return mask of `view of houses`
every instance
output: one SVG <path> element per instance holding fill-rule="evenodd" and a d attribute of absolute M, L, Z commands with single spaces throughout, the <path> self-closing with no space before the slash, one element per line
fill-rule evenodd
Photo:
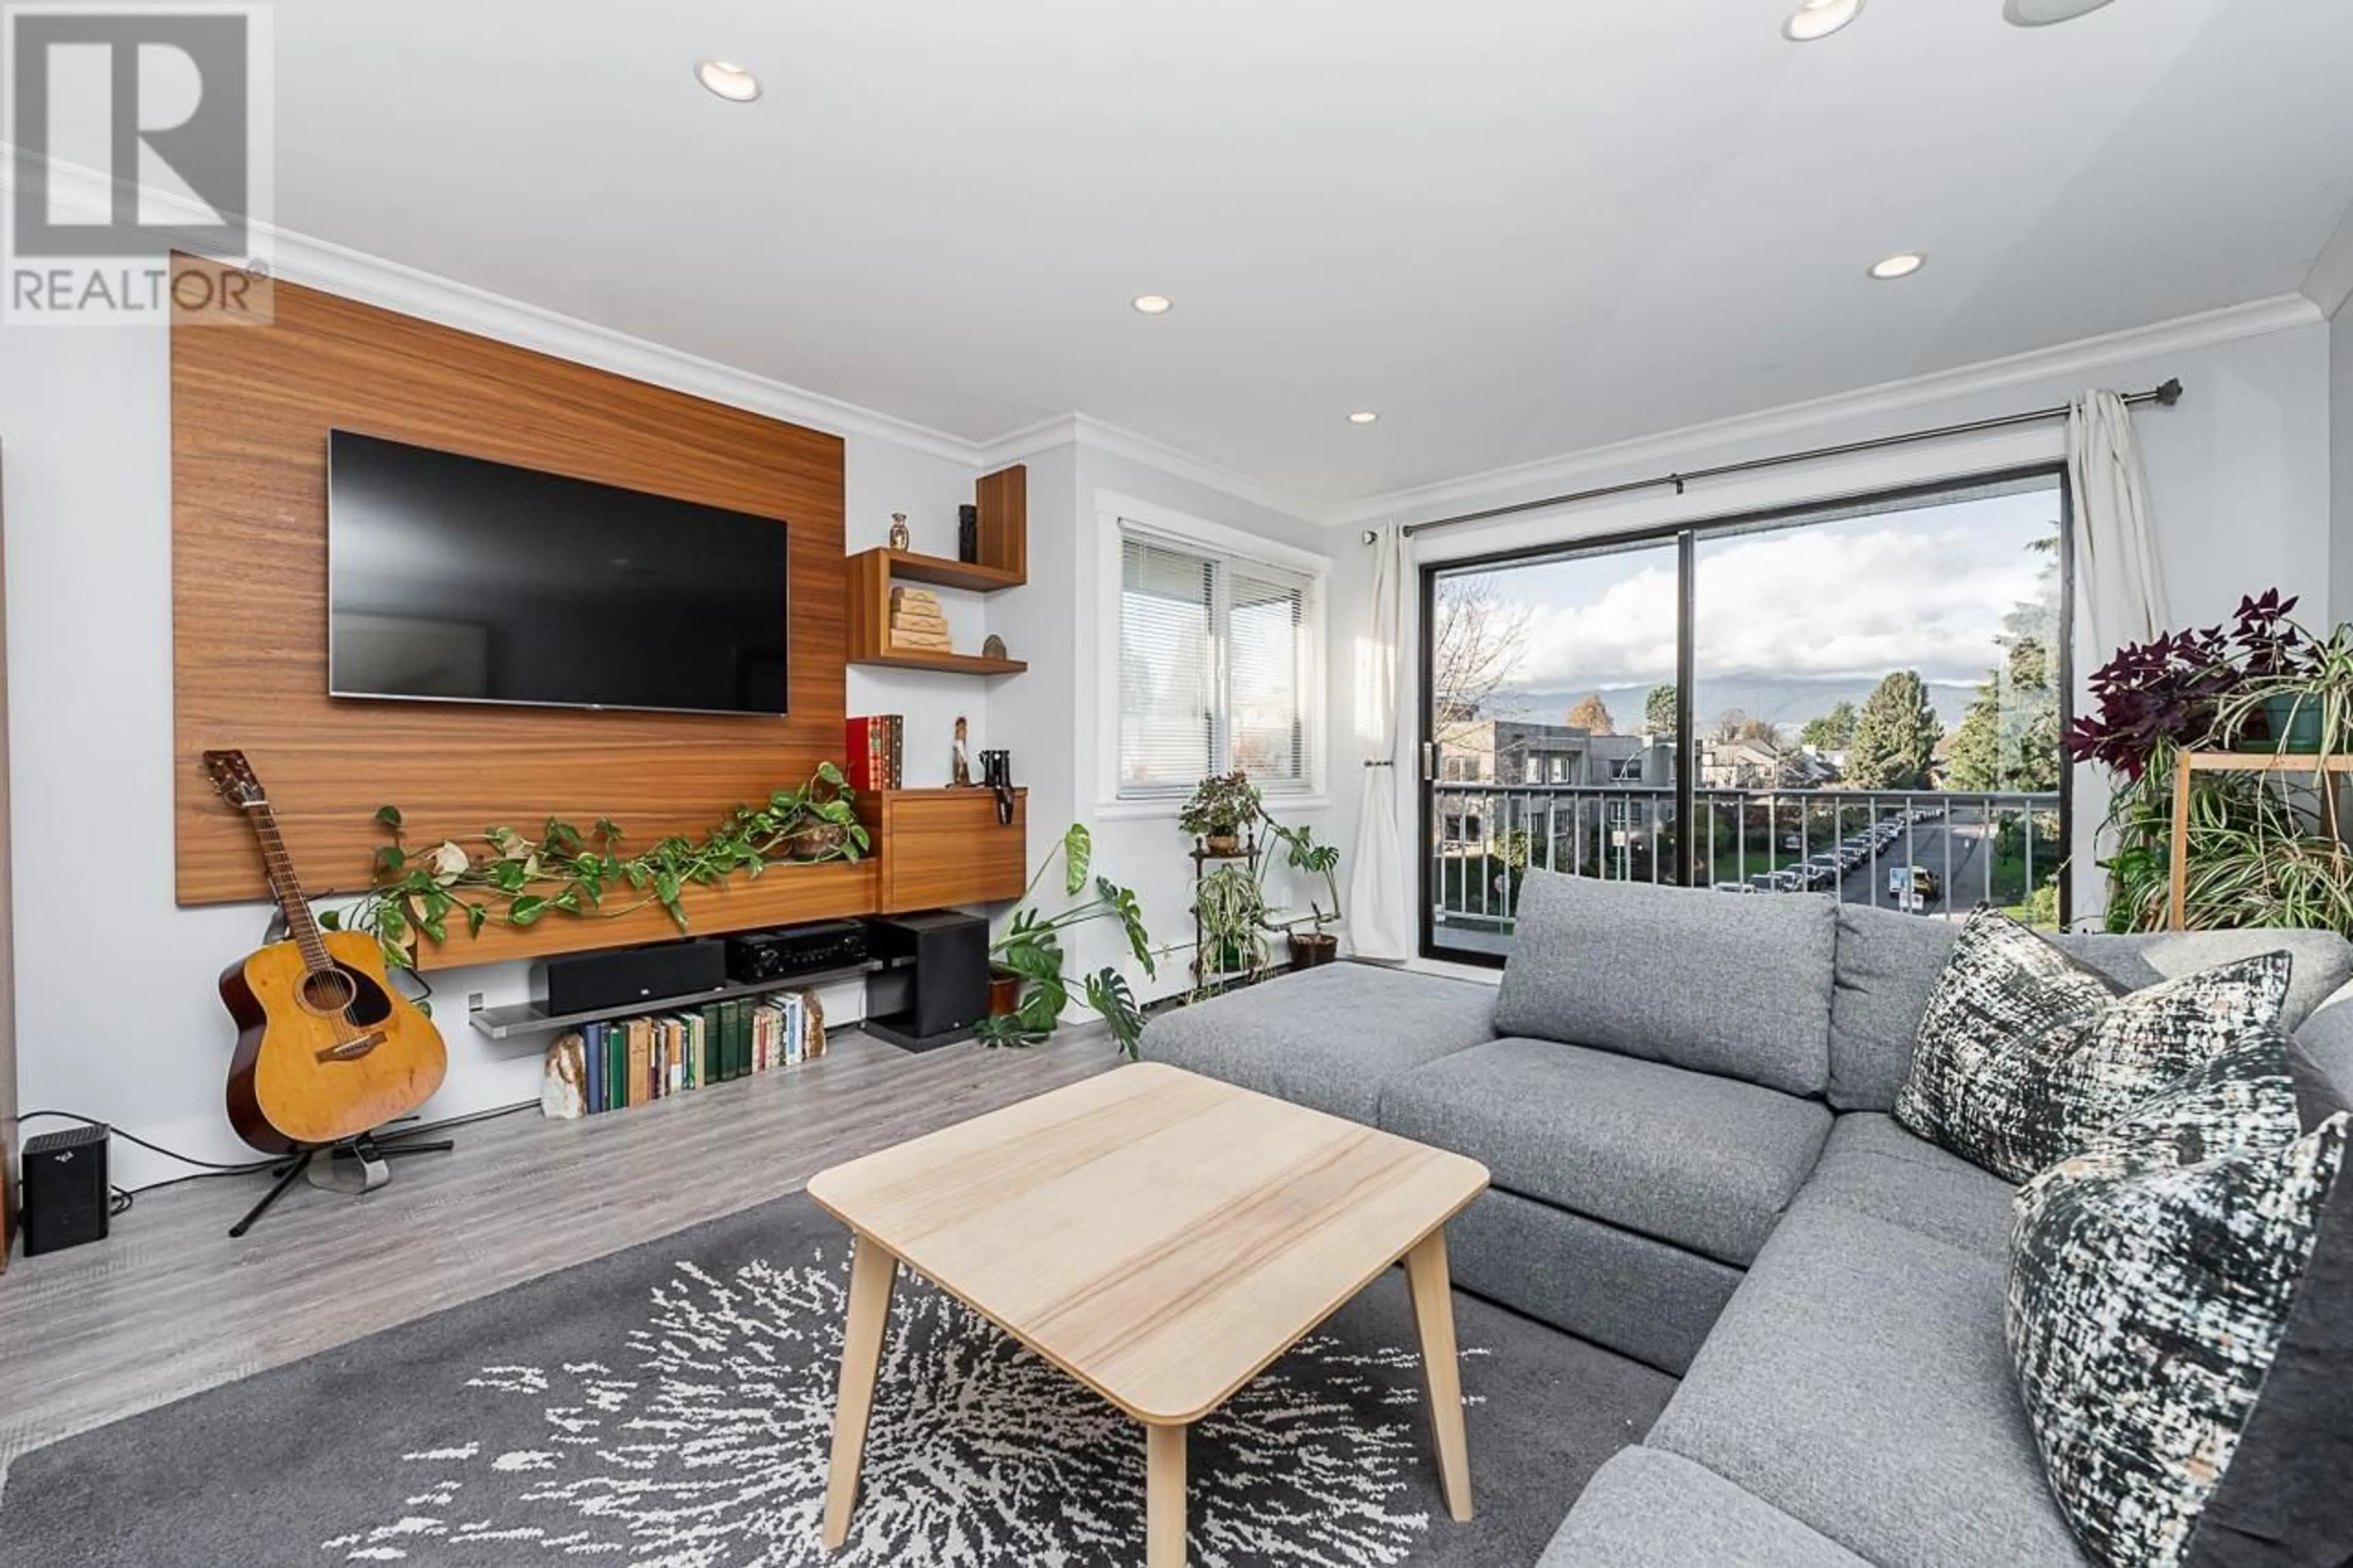
<path fill-rule="evenodd" d="M 1517 883 L 1530 866 L 1599 877 L 1684 882 L 1745 894 L 1813 889 L 1933 917 L 1989 900 L 2047 924 L 2059 917 L 2061 682 L 2055 663 L 2063 604 L 2055 484 L 2048 479 L 1953 492 L 1853 518 L 1832 513 L 1704 542 L 1682 555 L 1671 543 L 1438 575 L 1428 785 L 1434 921 L 1451 944 L 1483 952 L 1507 945 Z M 1680 708 L 1688 689 L 1694 703 L 1689 787 L 1677 773 Z M 1679 679 L 1678 616 L 1694 616 L 1694 669 Z M 1864 591 L 1821 595 L 1820 583 L 1859 580 Z"/>

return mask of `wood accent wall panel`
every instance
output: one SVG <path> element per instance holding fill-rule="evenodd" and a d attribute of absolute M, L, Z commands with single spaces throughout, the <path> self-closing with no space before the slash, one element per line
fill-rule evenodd
<path fill-rule="evenodd" d="M 978 563 L 1027 579 L 1027 465 L 1016 465 L 983 477 L 976 482 L 976 501 L 978 516 Z"/>
<path fill-rule="evenodd" d="M 879 911 L 886 914 L 1018 900 L 1028 883 L 1027 789 L 1017 789 L 1014 820 L 1009 826 L 997 822 L 994 791 L 976 788 L 882 791 L 871 804 L 869 819 L 880 854 Z"/>
<path fill-rule="evenodd" d="M 398 804 L 416 842 L 508 824 L 529 829 L 551 813 L 582 823 L 610 816 L 637 842 L 710 827 L 730 809 L 842 756 L 846 631 L 842 444 L 840 438 L 323 293 L 278 283 L 269 325 L 174 324 L 173 346 L 175 827 L 178 901 L 186 906 L 261 899 L 267 890 L 246 824 L 216 800 L 197 769 L 197 752 L 211 746 L 244 749 L 274 801 L 298 866 L 313 891 L 354 890 L 368 882 L 378 805 Z M 790 709 L 788 719 L 580 711 L 329 699 L 326 662 L 326 468 L 328 431 L 339 427 L 779 519 L 790 528 Z M 702 894 L 717 917 L 743 926 L 871 908 L 871 866 L 775 871 L 753 898 Z M 654 940 L 672 931 L 659 910 L 613 922 L 551 918 L 538 929 L 454 938 L 429 963 L 453 963 Z"/>

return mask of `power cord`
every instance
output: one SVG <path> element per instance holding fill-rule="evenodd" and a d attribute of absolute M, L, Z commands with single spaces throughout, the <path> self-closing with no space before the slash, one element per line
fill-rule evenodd
<path fill-rule="evenodd" d="M 281 1162 L 272 1159 L 239 1163 L 212 1162 L 180 1153 L 100 1119 L 70 1111 L 44 1110 L 20 1113 L 16 1119 L 19 1123 L 45 1119 L 63 1120 L 98 1128 L 160 1155 L 199 1169 L 192 1174 L 149 1183 L 133 1189 L 112 1184 L 110 1189 L 110 1216 L 118 1217 L 129 1212 L 139 1194 L 195 1181 L 275 1171 Z M 449 1130 L 537 1109 L 540 1101 L 532 1100 L 470 1113 L 423 1125 L 401 1129 L 406 1134 Z"/>

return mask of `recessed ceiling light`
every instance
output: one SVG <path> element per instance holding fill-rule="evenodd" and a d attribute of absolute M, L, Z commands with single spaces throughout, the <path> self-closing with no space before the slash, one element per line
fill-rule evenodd
<path fill-rule="evenodd" d="M 1784 23 L 1783 33 L 1791 41 L 1806 42 L 1823 38 L 1845 27 L 1862 13 L 1865 0 L 1803 0 L 1803 4 Z"/>
<path fill-rule="evenodd" d="M 1926 264 L 1926 258 L 1923 254 L 1907 252 L 1892 255 L 1868 268 L 1869 276 L 1879 280 L 1894 280 L 1907 277 L 1920 270 Z"/>
<path fill-rule="evenodd" d="M 1373 424 L 1378 420 L 1380 416 L 1377 411 L 1362 410 L 1350 413 L 1347 416 L 1350 423 L 1361 426 Z"/>
<path fill-rule="evenodd" d="M 2108 4 L 2110 0 L 2006 0 L 2004 14 L 2007 20 L 2014 26 L 2031 27 L 2052 25 L 2074 19 Z"/>
<path fill-rule="evenodd" d="M 1167 297 L 1156 294 L 1144 294 L 1135 297 L 1132 301 L 1132 306 L 1136 311 L 1148 315 L 1158 315 L 1167 313 L 1173 307 L 1173 301 Z"/>
<path fill-rule="evenodd" d="M 720 59 L 703 59 L 696 65 L 696 77 L 703 87 L 715 95 L 730 101 L 741 103 L 753 101 L 762 95 L 762 86 L 752 71 L 742 66 Z"/>

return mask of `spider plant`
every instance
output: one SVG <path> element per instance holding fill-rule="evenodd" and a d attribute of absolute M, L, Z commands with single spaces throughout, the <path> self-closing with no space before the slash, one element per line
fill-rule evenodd
<path fill-rule="evenodd" d="M 1271 962 L 1271 948 L 1267 936 L 1269 910 L 1255 864 L 1235 861 L 1217 867 L 1200 879 L 1195 890 L 1195 910 L 1201 928 L 1197 960 L 1197 995 L 1210 989 L 1213 975 L 1237 973 L 1254 978 Z"/>
<path fill-rule="evenodd" d="M 2353 936 L 2353 862 L 2340 838 L 2337 792 L 2343 776 L 2328 772 L 2328 760 L 2353 748 L 2353 625 L 2318 638 L 2289 618 L 2296 601 L 2273 591 L 2241 605 L 2236 627 L 2186 631 L 2123 650 L 2091 680 L 2098 711 L 2077 721 L 2067 739 L 2075 757 L 2106 763 L 2119 773 L 2105 829 L 2116 847 L 2102 865 L 2111 875 L 2106 923 L 2112 931 L 2155 931 L 2168 925 L 2176 763 L 2179 750 L 2244 751 L 2284 742 L 2298 713 L 2313 717 L 2318 746 L 2311 770 L 2192 774 L 2185 839 L 2185 921 L 2192 928 L 2318 926 Z"/>

